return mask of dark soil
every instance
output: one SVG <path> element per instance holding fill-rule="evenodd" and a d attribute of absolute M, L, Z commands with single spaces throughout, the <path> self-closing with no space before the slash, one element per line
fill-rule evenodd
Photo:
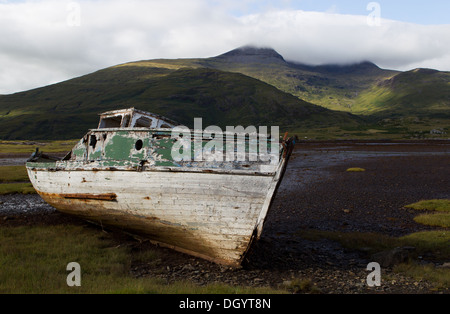
<path fill-rule="evenodd" d="M 450 198 L 450 141 L 386 143 L 357 142 L 347 141 L 343 142 L 307 142 L 297 144 L 284 178 L 267 218 L 261 240 L 254 244 L 241 268 L 235 269 L 219 265 L 153 245 L 147 241 L 141 241 L 120 232 L 109 232 L 114 240 L 131 247 L 133 253 L 145 250 L 156 250 L 160 255 L 157 263 L 134 263 L 130 274 L 137 277 L 149 276 L 161 278 L 167 282 L 183 280 L 202 285 L 217 283 L 245 286 L 266 286 L 288 289 L 293 292 L 309 292 L 343 294 L 356 293 L 423 294 L 436 292 L 432 283 L 407 277 L 394 272 L 389 268 L 382 268 L 382 283 L 380 287 L 368 287 L 366 279 L 370 272 L 366 268 L 371 261 L 366 252 L 345 249 L 339 244 L 329 240 L 311 241 L 302 238 L 298 232 L 306 230 L 320 230 L 344 232 L 370 232 L 397 237 L 419 231 L 433 229 L 414 222 L 413 217 L 418 213 L 403 206 L 425 199 Z M 78 219 L 67 216 L 50 209 L 25 213 L 10 212 L 1 214 L 1 202 L 6 203 L 3 196 L 0 200 L 0 226 L 74 224 L 83 224 L 91 228 L 96 228 Z M 294 284 L 299 281 L 309 282 L 310 286 L 302 290 Z M 363 167 L 366 172 L 346 172 L 349 167 Z M 11 197 L 21 198 L 25 196 L 16 195 Z M 438 293 L 448 293 L 448 289 Z"/>

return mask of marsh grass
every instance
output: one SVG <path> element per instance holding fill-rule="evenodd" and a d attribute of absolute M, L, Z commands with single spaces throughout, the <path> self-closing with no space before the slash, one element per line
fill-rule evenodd
<path fill-rule="evenodd" d="M 0 195 L 11 194 L 19 193 L 22 194 L 35 194 L 36 192 L 31 183 L 1 183 L 0 186 Z"/>
<path fill-rule="evenodd" d="M 0 166 L 0 195 L 17 193 L 24 194 L 32 194 L 36 192 L 29 180 L 27 172 L 25 166 Z"/>
<path fill-rule="evenodd" d="M 29 181 L 29 180 L 26 168 L 23 164 L 19 166 L 0 166 L 0 183 L 7 182 L 18 182 Z"/>
<path fill-rule="evenodd" d="M 371 254 L 403 246 L 411 246 L 416 248 L 416 252 L 419 256 L 422 255 L 432 256 L 436 262 L 448 262 L 450 255 L 450 231 L 446 228 L 450 228 L 450 200 L 446 199 L 438 199 L 434 200 L 424 200 L 404 207 L 422 211 L 429 211 L 413 218 L 415 221 L 422 224 L 444 228 L 443 230 L 437 230 L 417 232 L 401 237 L 393 237 L 381 234 L 373 233 L 346 233 L 329 231 L 307 230 L 296 233 L 303 238 L 316 241 L 322 239 L 327 239 L 335 241 L 339 243 L 344 247 L 349 249 L 358 250 Z M 425 279 L 434 283 L 437 290 L 450 288 L 450 269 L 446 267 L 437 267 L 431 263 L 423 265 L 412 261 L 411 262 L 395 266 L 394 271 L 407 275 L 418 280 Z"/>
<path fill-rule="evenodd" d="M 78 226 L 54 226 L 50 227 L 34 227 L 0 228 L 0 262 L 2 266 L 0 274 L 0 293 L 21 293 L 90 292 L 101 287 L 114 287 L 113 283 L 119 281 L 125 272 L 129 262 L 125 257 L 127 252 L 123 249 L 109 248 L 107 242 L 102 240 L 94 232 Z M 66 267 L 69 262 L 78 262 L 81 266 L 82 277 L 81 279 L 82 287 L 67 287 L 66 279 L 67 275 Z"/>
<path fill-rule="evenodd" d="M 419 210 L 426 210 L 435 211 L 450 212 L 450 200 L 448 199 L 436 199 L 432 200 L 423 200 L 413 204 L 408 205 L 404 206 L 407 208 Z"/>
<path fill-rule="evenodd" d="M 96 229 L 83 226 L 66 225 L 38 227 L 37 226 L 5 227 L 0 228 L 0 293 L 7 294 L 48 294 L 52 293 L 61 294 L 68 293 L 133 294 L 140 293 L 163 294 L 232 294 L 239 293 L 248 294 L 285 293 L 285 291 L 266 288 L 233 287 L 223 284 L 212 284 L 204 286 L 198 286 L 188 282 L 176 282 L 172 284 L 168 284 L 157 278 L 149 277 L 136 278 L 131 275 L 131 265 L 136 261 L 148 263 L 155 263 L 160 257 L 156 251 L 144 251 L 136 253 L 128 245 L 118 245 L 107 235 Z M 66 280 L 70 272 L 65 269 L 70 262 L 78 262 L 81 268 L 81 286 L 69 287 Z"/>
<path fill-rule="evenodd" d="M 403 246 L 415 246 L 417 255 L 432 255 L 436 261 L 447 262 L 450 255 L 450 232 L 445 230 L 427 231 L 413 233 L 402 237 L 393 237 L 376 233 L 361 233 L 357 232 L 349 233 L 313 230 L 307 230 L 296 233 L 301 237 L 313 241 L 317 241 L 323 239 L 328 239 L 340 243 L 344 248 L 363 251 L 369 255 L 386 250 L 392 249 Z M 450 288 L 450 268 L 438 268 L 431 264 L 425 265 L 419 265 L 413 262 L 400 265 L 394 268 L 394 271 L 403 273 L 408 276 L 420 279 L 427 279 L 434 283 L 438 289 L 442 288 L 446 289 Z"/>
<path fill-rule="evenodd" d="M 422 214 L 415 217 L 414 220 L 418 223 L 426 225 L 446 228 L 450 228 L 450 200 L 446 199 L 437 199 L 433 200 L 423 200 L 419 202 L 405 206 L 405 208 L 408 208 L 423 211 L 428 211 L 428 213 Z"/>
<path fill-rule="evenodd" d="M 32 154 L 38 146 L 40 150 L 46 153 L 56 153 L 63 154 L 69 152 L 72 148 L 79 140 L 65 140 L 43 141 L 36 142 L 32 141 L 10 141 L 0 140 L 0 153 L 5 154 Z"/>
<path fill-rule="evenodd" d="M 418 232 L 407 235 L 400 238 L 399 239 L 404 246 L 414 246 L 419 254 L 432 253 L 436 259 L 446 262 L 450 256 L 450 231 L 444 230 L 435 230 L 433 231 L 426 231 Z"/>
<path fill-rule="evenodd" d="M 367 171 L 363 168 L 355 167 L 353 168 L 349 168 L 348 167 L 347 172 L 363 172 Z"/>
<path fill-rule="evenodd" d="M 446 213 L 436 213 L 434 214 L 424 214 L 416 216 L 414 219 L 415 222 L 425 225 L 434 226 L 446 228 L 450 228 L 450 214 Z"/>
<path fill-rule="evenodd" d="M 442 289 L 448 289 L 450 286 L 450 272 L 448 268 L 442 268 L 436 267 L 432 264 L 424 265 L 420 265 L 416 263 L 410 263 L 406 264 L 402 264 L 395 266 L 394 270 L 395 272 L 404 274 L 416 279 L 417 280 L 427 280 L 436 284 L 433 290 L 438 291 Z"/>

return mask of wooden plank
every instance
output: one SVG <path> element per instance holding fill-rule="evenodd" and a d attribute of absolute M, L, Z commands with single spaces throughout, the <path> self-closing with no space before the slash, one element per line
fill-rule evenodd
<path fill-rule="evenodd" d="M 77 199 L 94 200 L 113 201 L 117 200 L 117 195 L 114 193 L 95 194 L 81 193 L 74 193 L 70 194 L 60 194 L 62 197 L 70 199 Z"/>
<path fill-rule="evenodd" d="M 267 197 L 267 191 L 271 188 L 272 178 L 263 176 L 238 176 L 231 174 L 174 172 L 100 171 L 37 171 L 30 174 L 37 190 L 45 193 L 58 195 L 63 200 L 54 200 L 54 205 L 72 213 L 77 213 L 77 207 L 86 207 L 85 215 L 94 208 L 100 208 L 99 213 L 94 214 L 100 216 L 107 211 L 112 211 L 108 220 L 112 223 L 117 220 L 115 212 L 121 213 L 120 224 L 132 226 L 142 225 L 136 229 L 159 230 L 154 239 L 165 244 L 189 251 L 201 250 L 201 254 L 213 259 L 229 261 L 239 260 L 245 252 Z M 177 229 L 186 231 L 185 240 L 174 239 L 173 232 Z M 200 245 L 203 249 L 195 247 Z"/>

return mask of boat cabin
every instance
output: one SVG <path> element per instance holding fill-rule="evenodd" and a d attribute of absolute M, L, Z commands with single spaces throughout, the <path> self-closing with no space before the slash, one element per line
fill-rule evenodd
<path fill-rule="evenodd" d="M 129 108 L 120 110 L 110 111 L 100 114 L 100 119 L 98 129 L 113 128 L 150 128 L 154 129 L 165 128 L 172 128 L 180 124 L 167 118 L 151 113 L 135 109 L 136 108 Z"/>

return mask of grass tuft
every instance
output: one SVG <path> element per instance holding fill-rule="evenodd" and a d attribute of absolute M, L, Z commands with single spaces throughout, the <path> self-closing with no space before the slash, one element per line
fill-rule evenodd
<path fill-rule="evenodd" d="M 348 167 L 347 172 L 363 172 L 367 171 L 363 168 L 353 167 L 355 168 L 349 168 Z"/>
<path fill-rule="evenodd" d="M 432 211 L 432 213 L 421 214 L 413 219 L 417 222 L 425 225 L 447 228 L 450 228 L 450 200 L 446 199 L 437 199 L 433 200 L 423 200 L 419 202 L 405 206 L 405 208 L 409 208 L 417 210 L 421 210 Z"/>
<path fill-rule="evenodd" d="M 450 200 L 448 199 L 435 199 L 433 200 L 423 200 L 413 204 L 407 205 L 404 207 L 418 210 L 428 210 L 435 211 L 450 212 Z"/>
<path fill-rule="evenodd" d="M 433 290 L 438 291 L 442 289 L 448 289 L 450 286 L 450 272 L 449 268 L 437 267 L 431 264 L 424 265 L 420 265 L 416 263 L 410 263 L 404 264 L 397 265 L 394 269 L 395 272 L 404 274 L 416 279 L 417 280 L 427 280 L 436 284 Z"/>
<path fill-rule="evenodd" d="M 421 224 L 431 226 L 441 227 L 446 228 L 450 228 L 450 214 L 446 213 L 438 213 L 434 214 L 426 214 L 420 215 L 414 218 L 414 221 Z"/>

